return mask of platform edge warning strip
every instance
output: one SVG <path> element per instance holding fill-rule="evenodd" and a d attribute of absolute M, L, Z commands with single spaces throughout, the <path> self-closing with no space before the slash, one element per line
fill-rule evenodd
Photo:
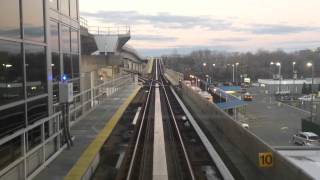
<path fill-rule="evenodd" d="M 105 126 L 91 143 L 85 150 L 82 154 L 78 160 L 73 166 L 66 176 L 65 175 L 64 180 L 80 180 L 86 174 L 90 167 L 94 159 L 99 152 L 104 143 L 108 138 L 121 117 L 129 105 L 137 94 L 141 87 L 137 87 L 133 92 L 126 100 L 117 110 L 115 113 L 109 120 Z"/>

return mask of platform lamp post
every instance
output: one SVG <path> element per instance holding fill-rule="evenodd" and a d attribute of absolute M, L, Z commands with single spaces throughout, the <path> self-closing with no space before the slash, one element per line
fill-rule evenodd
<path fill-rule="evenodd" d="M 279 81 L 279 96 L 281 92 L 281 64 L 282 63 L 278 62 L 277 61 L 276 66 L 280 67 L 279 68 L 279 73 L 278 71 Z"/>
<path fill-rule="evenodd" d="M 314 93 L 313 89 L 314 83 L 314 65 L 310 62 L 308 62 L 307 65 L 307 67 L 311 67 L 312 74 L 312 78 L 311 93 L 311 103 L 310 101 L 311 105 L 310 113 L 311 115 L 311 122 L 313 122 L 313 102 L 314 96 L 313 91 Z"/>

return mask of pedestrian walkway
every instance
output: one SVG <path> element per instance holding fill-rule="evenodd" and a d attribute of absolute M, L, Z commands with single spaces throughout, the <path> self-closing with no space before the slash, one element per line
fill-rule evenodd
<path fill-rule="evenodd" d="M 74 146 L 64 151 L 50 164 L 41 172 L 36 176 L 35 180 L 62 180 L 68 173 L 83 153 L 100 132 L 106 125 L 111 118 L 116 112 L 121 105 L 128 99 L 134 95 L 137 91 L 138 86 L 131 84 L 127 88 L 123 88 L 113 95 L 108 98 L 108 100 L 100 105 L 90 113 L 71 128 L 71 135 L 75 137 Z"/>

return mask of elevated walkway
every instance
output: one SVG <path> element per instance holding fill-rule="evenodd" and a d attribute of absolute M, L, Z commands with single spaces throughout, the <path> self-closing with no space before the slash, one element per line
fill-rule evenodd
<path fill-rule="evenodd" d="M 94 165 L 94 161 L 104 141 L 107 139 L 116 123 L 120 118 L 126 108 L 135 96 L 140 87 L 131 83 L 127 88 L 123 88 L 113 95 L 109 97 L 106 101 L 100 105 L 71 128 L 71 135 L 75 137 L 74 146 L 64 151 L 35 178 L 35 180 L 42 180 L 46 179 L 55 180 L 61 180 L 65 178 L 72 168 L 73 170 L 66 179 L 73 179 L 71 180 L 81 179 Z M 82 160 L 78 158 L 82 156 Z M 75 169 L 75 164 L 77 165 Z"/>

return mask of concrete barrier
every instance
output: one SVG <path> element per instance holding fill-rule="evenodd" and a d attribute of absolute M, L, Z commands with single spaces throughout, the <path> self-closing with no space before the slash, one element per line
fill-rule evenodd
<path fill-rule="evenodd" d="M 197 93 L 183 83 L 182 84 L 180 94 L 183 100 L 198 119 L 199 123 L 203 125 L 207 132 L 214 134 L 215 143 L 222 148 L 225 154 L 238 168 L 242 168 L 240 172 L 243 179 L 258 179 L 301 180 L 308 180 L 313 178 L 307 174 L 300 168 L 293 164 L 271 147 L 265 143 L 259 138 L 236 122 L 226 113 L 220 109 L 214 104 L 209 102 L 203 98 Z M 268 168 L 263 168 L 259 167 L 259 154 L 264 152 L 269 152 L 273 154 L 273 166 Z M 235 147 L 234 151 L 237 151 L 236 155 L 232 157 L 229 156 L 233 150 L 229 149 L 224 149 L 227 144 L 232 144 L 228 147 Z M 235 160 L 237 156 L 243 156 L 239 160 Z M 244 168 L 247 171 L 256 171 L 254 172 L 242 172 Z M 240 166 L 247 166 L 247 170 L 243 167 Z M 246 161 L 247 164 L 243 163 Z"/>

